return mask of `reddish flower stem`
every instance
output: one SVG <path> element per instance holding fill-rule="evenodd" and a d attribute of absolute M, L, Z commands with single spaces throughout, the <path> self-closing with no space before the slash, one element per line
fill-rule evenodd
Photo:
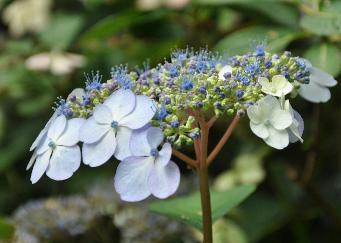
<path fill-rule="evenodd" d="M 198 167 L 197 166 L 197 162 L 181 152 L 173 148 L 172 150 L 172 154 L 178 158 L 185 162 L 190 166 L 194 168 Z"/>
<path fill-rule="evenodd" d="M 231 135 L 234 130 L 240 119 L 239 115 L 235 116 L 228 128 L 218 143 L 209 155 L 207 160 L 208 166 L 214 160 L 225 144 Z"/>

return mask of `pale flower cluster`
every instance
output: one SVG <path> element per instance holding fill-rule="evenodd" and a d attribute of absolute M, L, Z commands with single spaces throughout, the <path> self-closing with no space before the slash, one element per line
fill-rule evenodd
<path fill-rule="evenodd" d="M 32 145 L 33 155 L 27 169 L 33 165 L 31 180 L 34 184 L 45 174 L 53 180 L 65 180 L 71 177 L 79 167 L 83 157 L 83 163 L 92 167 L 100 166 L 109 160 L 112 156 L 121 161 L 115 175 L 115 188 L 124 201 L 138 201 L 144 199 L 152 194 L 159 198 L 166 198 L 175 192 L 178 187 L 180 179 L 180 173 L 176 164 L 170 161 L 172 149 L 170 143 L 164 143 L 159 151 L 164 139 L 161 128 L 150 127 L 149 123 L 155 114 L 154 104 L 151 98 L 141 95 L 136 95 L 130 90 L 118 89 L 107 98 L 103 104 L 97 105 L 92 115 L 88 119 L 80 118 L 67 119 L 64 115 L 55 113 Z M 82 151 L 78 144 L 83 141 Z M 81 93 L 77 91 L 72 93 Z"/>
<path fill-rule="evenodd" d="M 288 146 L 289 143 L 293 143 L 298 141 L 303 142 L 302 136 L 304 128 L 304 123 L 302 118 L 299 113 L 292 108 L 288 100 L 285 100 L 285 96 L 289 94 L 293 91 L 293 86 L 283 75 L 274 75 L 271 81 L 264 77 L 259 77 L 258 82 L 261 86 L 261 90 L 266 96 L 247 109 L 247 113 L 250 119 L 250 126 L 253 133 L 264 140 L 268 145 L 277 149 L 282 149 Z M 300 95 L 307 100 L 315 103 L 326 102 L 330 99 L 331 95 L 328 87 L 331 87 L 337 84 L 336 80 L 329 74 L 315 67 L 314 68 L 308 60 L 303 60 L 310 73 L 310 80 L 309 84 L 301 84 L 299 91 Z"/>

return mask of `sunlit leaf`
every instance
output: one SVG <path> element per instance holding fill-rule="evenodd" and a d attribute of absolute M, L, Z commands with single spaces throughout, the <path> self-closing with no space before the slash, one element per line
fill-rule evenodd
<path fill-rule="evenodd" d="M 320 12 L 313 15 L 306 15 L 302 18 L 300 23 L 301 27 L 307 30 L 312 33 L 320 35 L 326 35 L 341 34 L 341 16 L 340 12 L 338 13 L 324 12 Z"/>
<path fill-rule="evenodd" d="M 249 51 L 253 48 L 252 44 L 253 45 L 265 42 L 267 43 L 267 49 L 270 51 L 279 51 L 283 49 L 292 41 L 302 36 L 302 32 L 297 32 L 293 30 L 288 28 L 278 27 L 264 26 L 260 25 L 258 26 L 254 26 L 242 29 L 232 33 L 219 41 L 215 48 L 219 51 L 226 52 L 230 55 L 241 54 Z"/>
<path fill-rule="evenodd" d="M 196 193 L 189 196 L 155 202 L 150 205 L 150 210 L 157 213 L 161 214 L 180 221 L 193 226 L 200 230 L 202 229 L 202 214 L 201 210 L 200 197 L 199 193 Z M 225 191 L 217 192 L 219 191 L 211 191 L 212 216 L 213 222 L 220 218 L 230 211 L 230 210 L 238 205 L 252 193 L 256 188 L 255 186 L 251 185 L 244 185 L 246 186 L 241 186 Z"/>

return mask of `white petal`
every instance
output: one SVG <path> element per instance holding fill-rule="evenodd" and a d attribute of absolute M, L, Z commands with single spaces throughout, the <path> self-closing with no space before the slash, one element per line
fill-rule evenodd
<path fill-rule="evenodd" d="M 60 181 L 61 180 L 65 180 L 71 177 L 75 171 L 79 168 L 81 160 L 81 154 L 79 146 L 63 147 L 65 146 L 57 146 L 53 151 L 52 157 L 51 157 L 49 166 L 47 170 L 46 175 L 50 178 L 54 180 Z"/>
<path fill-rule="evenodd" d="M 218 74 L 219 79 L 221 80 L 225 80 L 225 76 L 224 75 L 228 73 L 230 73 L 232 76 L 232 67 L 229 65 L 227 65 L 223 67 Z"/>
<path fill-rule="evenodd" d="M 130 150 L 134 156 L 150 156 L 150 153 L 152 148 L 149 143 L 147 137 L 148 132 L 150 128 L 150 126 L 148 125 L 144 127 L 136 130 L 133 130 L 132 136 L 130 142 Z"/>
<path fill-rule="evenodd" d="M 265 117 L 261 109 L 258 105 L 252 105 L 247 108 L 247 114 L 249 118 L 252 122 L 256 124 L 264 122 Z"/>
<path fill-rule="evenodd" d="M 105 105 L 100 104 L 95 107 L 94 113 L 93 115 L 96 122 L 102 124 L 111 124 L 111 123 L 113 120 L 112 113 L 111 115 L 111 110 Z"/>
<path fill-rule="evenodd" d="M 33 143 L 30 148 L 30 151 L 34 150 L 41 142 L 43 139 L 45 135 L 46 137 L 47 133 L 47 129 L 45 128 L 42 130 L 41 131 L 38 136 Z"/>
<path fill-rule="evenodd" d="M 156 163 L 161 164 L 159 165 L 165 166 L 169 163 L 172 153 L 172 148 L 170 144 L 169 143 L 165 143 L 162 148 L 159 152 L 159 153 L 156 159 Z"/>
<path fill-rule="evenodd" d="M 80 129 L 85 122 L 86 120 L 82 118 L 73 118 L 67 121 L 66 129 L 60 137 L 56 142 L 57 145 L 68 146 L 72 146 L 76 145 L 79 141 L 79 135 Z"/>
<path fill-rule="evenodd" d="M 153 100 L 146 96 L 144 96 L 140 95 L 136 97 L 136 105 L 134 109 L 131 113 L 124 117 L 119 121 L 119 125 L 126 126 L 132 129 L 137 129 L 142 127 L 149 123 L 153 117 L 155 113 L 155 108 L 154 110 L 155 105 L 153 101 Z"/>
<path fill-rule="evenodd" d="M 121 160 L 133 155 L 130 149 L 130 139 L 132 134 L 132 130 L 128 128 L 124 127 L 120 127 L 117 129 L 116 138 L 117 144 L 115 154 L 116 159 Z"/>
<path fill-rule="evenodd" d="M 303 133 L 304 129 L 304 122 L 302 118 L 298 112 L 291 108 L 293 112 L 294 120 L 293 124 L 290 126 L 289 131 L 289 141 L 292 143 L 294 143 L 300 140 L 302 143 L 303 141 L 303 139 L 301 137 Z"/>
<path fill-rule="evenodd" d="M 78 88 L 74 89 L 68 96 L 67 99 L 69 99 L 74 96 L 78 98 L 82 98 L 85 94 L 85 92 L 83 88 Z"/>
<path fill-rule="evenodd" d="M 322 86 L 328 87 L 332 87 L 336 85 L 337 83 L 333 76 L 325 72 L 320 69 L 313 67 L 309 69 L 310 73 L 310 82 L 313 82 Z"/>
<path fill-rule="evenodd" d="M 270 120 L 271 123 L 276 129 L 281 130 L 288 128 L 292 123 L 292 117 L 290 113 L 290 112 L 278 109 L 275 109 L 273 112 L 271 117 Z"/>
<path fill-rule="evenodd" d="M 293 85 L 282 75 L 275 75 L 272 79 L 272 86 L 275 91 L 276 96 L 280 97 L 280 96 L 288 94 L 292 91 L 293 87 Z"/>
<path fill-rule="evenodd" d="M 134 93 L 130 90 L 120 89 L 113 93 L 107 98 L 103 104 L 110 108 L 112 116 L 113 116 L 113 120 L 117 121 L 121 120 L 121 118 L 132 112 L 135 106 L 136 102 L 136 97 Z"/>
<path fill-rule="evenodd" d="M 116 191 L 120 194 L 121 199 L 125 201 L 133 202 L 142 200 L 146 198 L 151 194 L 150 189 L 148 183 L 148 179 L 151 172 L 153 168 L 154 162 L 154 157 L 128 157 L 119 164 L 116 171 L 115 178 L 115 183 L 114 183 Z"/>
<path fill-rule="evenodd" d="M 164 133 L 163 135 L 162 129 L 155 127 L 150 127 L 147 132 L 147 139 L 149 144 L 151 148 L 157 148 L 162 142 L 164 138 Z"/>
<path fill-rule="evenodd" d="M 259 106 L 259 108 L 265 117 L 269 118 L 274 110 L 276 109 L 280 109 L 280 104 L 278 100 L 274 96 L 268 95 L 264 97 L 257 102 Z"/>
<path fill-rule="evenodd" d="M 42 176 L 45 172 L 49 164 L 49 162 L 52 151 L 51 148 L 44 153 L 40 155 L 38 155 L 32 171 L 31 177 L 30 181 L 31 179 L 32 184 L 36 183 Z"/>
<path fill-rule="evenodd" d="M 31 157 L 29 162 L 26 168 L 26 170 L 29 170 L 31 168 L 35 161 L 37 157 L 38 156 L 36 151 L 33 151 L 35 152 L 31 155 L 33 156 Z"/>
<path fill-rule="evenodd" d="M 115 151 L 116 147 L 116 140 L 114 131 L 108 131 L 100 140 L 95 143 L 88 144 L 84 143 L 83 146 L 82 150 L 83 160 L 84 164 L 86 164 L 92 167 L 96 167 L 101 165 L 108 161 L 111 158 Z"/>
<path fill-rule="evenodd" d="M 289 136 L 287 131 L 285 130 L 277 130 L 273 128 L 269 128 L 268 130 L 269 132 L 269 136 L 263 140 L 268 144 L 268 145 L 274 148 L 278 149 L 282 149 L 288 146 L 289 142 Z"/>
<path fill-rule="evenodd" d="M 43 137 L 43 139 L 39 145 L 36 149 L 37 155 L 40 155 L 46 152 L 50 147 L 48 145 L 50 141 L 50 140 L 47 136 L 47 135 Z"/>
<path fill-rule="evenodd" d="M 262 87 L 262 91 L 265 93 L 267 93 L 271 91 L 271 87 L 270 83 L 268 79 L 264 77 L 260 77 L 258 78 L 258 82 Z"/>
<path fill-rule="evenodd" d="M 48 136 L 51 140 L 56 141 L 60 137 L 64 130 L 66 126 L 66 122 L 67 122 L 66 118 L 64 115 L 60 115 L 52 122 L 50 127 L 48 130 Z"/>
<path fill-rule="evenodd" d="M 250 127 L 253 133 L 259 137 L 265 139 L 263 138 L 267 138 L 269 135 L 268 129 L 263 123 L 257 124 L 256 124 L 251 121 L 250 122 Z"/>
<path fill-rule="evenodd" d="M 83 125 L 80 129 L 79 134 L 79 140 L 84 142 L 87 143 L 92 143 L 96 142 L 101 138 L 102 138 L 105 133 L 112 129 L 108 124 L 100 124 L 95 121 L 94 117 L 90 117 L 85 121 Z"/>
<path fill-rule="evenodd" d="M 164 166 L 158 163 L 155 163 L 154 167 L 150 174 L 148 182 L 151 191 L 154 196 L 158 198 L 162 199 L 166 198 L 175 193 L 180 183 L 180 172 L 178 167 L 174 162 L 170 161 L 166 166 Z"/>
<path fill-rule="evenodd" d="M 322 102 L 323 103 L 328 101 L 331 97 L 331 95 L 329 89 L 321 86 L 312 82 L 308 84 L 302 84 L 300 88 L 299 93 L 303 98 L 309 101 L 314 103 L 318 103 Z"/>

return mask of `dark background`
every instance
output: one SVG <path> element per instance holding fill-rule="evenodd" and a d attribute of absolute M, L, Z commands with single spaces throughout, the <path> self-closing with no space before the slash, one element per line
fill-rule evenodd
<path fill-rule="evenodd" d="M 278 52 L 289 49 L 293 54 L 308 58 L 316 66 L 327 71 L 337 78 L 341 70 L 341 1 L 295 0 L 291 1 L 271 0 L 194 0 L 141 0 L 137 1 L 101 0 L 56 0 L 51 2 L 51 7 L 39 10 L 34 0 L 12 1 L 0 0 L 0 125 L 0 216 L 7 220 L 13 219 L 15 210 L 32 200 L 86 193 L 98 179 L 112 181 L 116 163 L 107 163 L 101 167 L 91 169 L 83 165 L 70 180 L 55 183 L 44 176 L 35 186 L 30 183 L 30 171 L 25 170 L 30 157 L 29 147 L 52 113 L 52 106 L 58 96 L 66 97 L 73 88 L 82 87 L 85 81 L 83 73 L 98 70 L 102 73 L 104 81 L 110 78 L 110 69 L 113 65 L 129 63 L 131 70 L 147 60 L 153 66 L 169 57 L 170 51 L 175 48 L 202 47 L 227 55 L 242 54 L 261 43 L 267 44 L 267 51 Z M 341 242 L 341 147 L 340 102 L 341 90 L 339 85 L 331 89 L 332 99 L 326 104 L 311 104 L 299 97 L 292 104 L 305 120 L 304 143 L 291 145 L 283 151 L 277 151 L 266 147 L 263 142 L 251 133 L 246 119 L 240 124 L 234 135 L 210 169 L 212 182 L 216 187 L 229 188 L 239 184 L 255 183 L 259 185 L 257 191 L 225 219 L 234 227 L 233 237 L 220 242 Z M 27 68 L 25 61 L 33 55 L 51 52 L 63 53 L 70 52 L 83 55 L 87 62 L 81 67 L 60 75 L 53 74 L 53 70 L 35 71 Z M 227 125 L 227 121 L 220 119 L 213 131 L 210 146 L 214 146 Z M 35 233 L 42 242 L 66 242 L 65 238 L 56 240 L 54 235 Z M 41 27 L 32 22 L 40 15 L 48 17 Z M 17 2 L 32 2 L 23 8 L 8 9 Z M 120 242 L 108 225 L 104 234 L 112 236 L 111 240 Z M 183 174 L 191 178 L 193 174 L 182 165 Z M 19 230 L 24 223 L 15 221 L 14 226 Z M 187 180 L 183 180 L 182 187 L 189 188 Z M 32 222 L 28 215 L 24 221 L 28 224 Z M 94 236 L 93 242 L 99 239 Z M 78 238 L 73 236 L 67 240 Z M 104 238 L 97 242 L 105 242 Z"/>

